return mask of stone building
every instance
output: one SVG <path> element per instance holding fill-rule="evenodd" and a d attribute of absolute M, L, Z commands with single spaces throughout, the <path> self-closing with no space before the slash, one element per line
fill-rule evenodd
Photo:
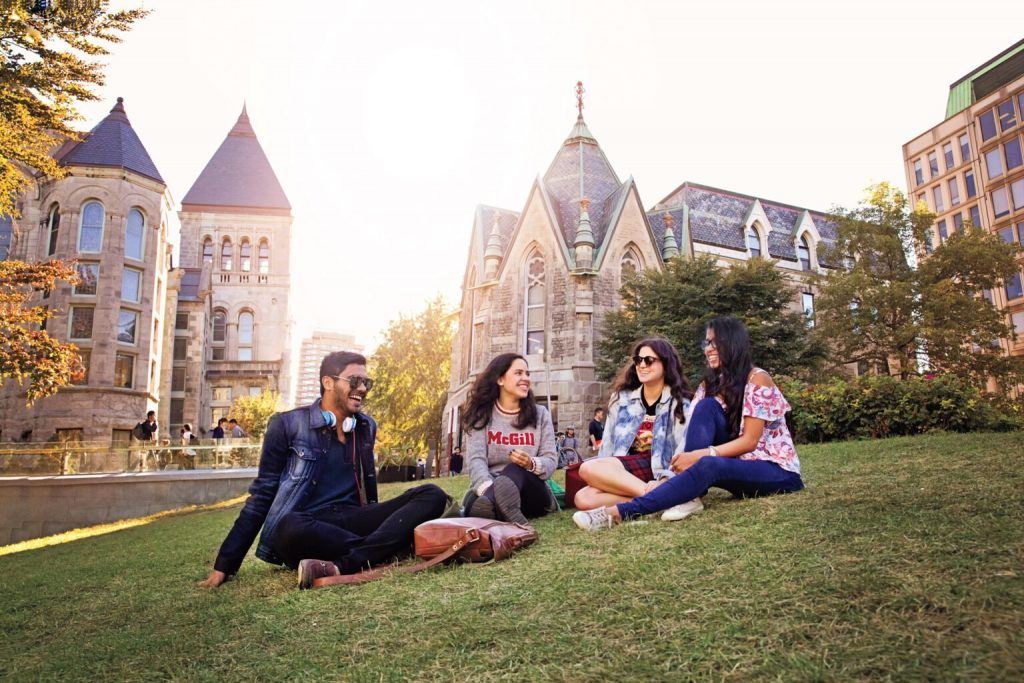
<path fill-rule="evenodd" d="M 823 213 L 686 181 L 648 211 L 644 209 L 634 178 L 621 180 L 583 119 L 581 99 L 578 119 L 544 175 L 533 181 L 522 212 L 488 206 L 476 207 L 463 283 L 459 327 L 453 343 L 452 372 L 444 427 L 449 446 L 461 444 L 463 436 L 458 425 L 469 388 L 478 373 L 494 355 L 504 352 L 524 353 L 533 372 L 534 392 L 541 404 L 549 404 L 557 429 L 585 426 L 595 407 L 608 402 L 607 386 L 596 378 L 594 349 L 607 314 L 619 307 L 623 272 L 663 267 L 667 259 L 712 253 L 723 267 L 757 256 L 769 257 L 793 278 L 794 307 L 813 314 L 814 291 L 804 283 L 803 274 L 828 266 L 818 261 L 818 244 L 834 240 L 834 230 Z"/>
<path fill-rule="evenodd" d="M 201 425 L 209 425 L 228 413 L 233 399 L 268 389 L 281 392 L 286 405 L 291 402 L 290 343 L 291 322 L 289 311 L 290 284 L 291 206 L 259 142 L 244 107 L 239 118 L 182 201 L 180 263 L 187 272 L 193 268 L 197 284 L 203 282 L 202 269 L 209 269 L 210 323 L 198 329 L 209 332 L 204 369 L 192 378 L 186 371 L 184 386 L 196 381 L 210 391 L 208 404 L 200 400 L 198 415 L 182 414 L 184 420 L 194 419 Z M 168 420 L 173 429 L 179 416 L 173 413 Z M 195 307 L 187 304 L 177 312 L 183 313 Z M 192 311 L 198 325 L 201 316 Z"/>
<path fill-rule="evenodd" d="M 179 215 L 169 190 L 126 115 L 121 97 L 109 114 L 79 142 L 67 142 L 54 154 L 69 173 L 61 181 L 38 176 L 19 200 L 20 219 L 0 221 L 0 256 L 32 261 L 59 258 L 79 260 L 80 285 L 63 284 L 40 298 L 54 313 L 46 329 L 60 341 L 73 341 L 79 348 L 86 371 L 70 386 L 26 409 L 24 391 L 11 379 L 0 389 L 0 441 L 31 440 L 128 441 L 131 428 L 150 410 L 157 410 L 161 437 L 173 437 L 186 421 L 200 434 L 230 407 L 233 398 L 271 388 L 289 395 L 290 206 L 244 111 L 186 195 Z M 179 258 L 173 263 L 174 246 L 179 246 Z"/>
<path fill-rule="evenodd" d="M 944 120 L 902 146 L 909 195 L 937 215 L 931 234 L 932 244 L 941 244 L 948 236 L 968 222 L 992 232 L 1005 242 L 1024 245 L 1024 109 L 1024 44 L 1022 40 L 978 67 L 951 85 Z M 1024 273 L 1020 269 L 1004 286 L 982 292 L 998 309 L 1003 310 L 1017 337 L 998 340 L 1004 352 L 1015 356 L 1024 355 Z"/>
<path fill-rule="evenodd" d="M 81 282 L 73 287 L 63 283 L 40 299 L 53 313 L 45 328 L 60 341 L 72 341 L 79 347 L 85 372 L 72 385 L 26 409 L 23 389 L 13 380 L 5 382 L 0 395 L 0 440 L 127 440 L 131 428 L 160 403 L 167 318 L 166 300 L 171 258 L 174 202 L 162 177 L 128 119 L 121 97 L 111 111 L 81 142 L 68 141 L 54 155 L 68 171 L 64 180 L 39 177 L 19 200 L 20 213 L 10 256 L 22 260 L 77 259 Z"/>
<path fill-rule="evenodd" d="M 321 379 L 320 366 L 324 357 L 330 353 L 341 351 L 363 352 L 363 346 L 356 343 L 355 337 L 350 334 L 321 331 L 314 331 L 311 336 L 303 340 L 300 349 L 298 367 L 296 373 L 296 398 L 294 403 L 296 407 L 308 405 L 320 396 Z"/>

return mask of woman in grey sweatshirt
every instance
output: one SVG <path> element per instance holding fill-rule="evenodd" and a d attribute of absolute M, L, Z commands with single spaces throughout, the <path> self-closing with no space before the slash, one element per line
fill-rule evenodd
<path fill-rule="evenodd" d="M 548 409 L 537 405 L 531 388 L 530 371 L 522 355 L 508 353 L 496 356 L 478 377 L 470 391 L 463 422 L 468 435 L 465 457 L 465 464 L 470 476 L 471 487 L 463 501 L 463 511 L 466 516 L 500 519 L 525 525 L 528 517 L 537 517 L 557 510 L 557 504 L 546 483 L 557 467 L 557 456 L 552 422 Z"/>

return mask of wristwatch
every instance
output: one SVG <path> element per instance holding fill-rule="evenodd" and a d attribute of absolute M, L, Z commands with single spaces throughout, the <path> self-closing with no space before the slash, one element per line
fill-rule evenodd
<path fill-rule="evenodd" d="M 709 453 L 709 455 L 715 457 L 719 457 L 719 453 L 718 453 L 716 448 L 713 445 L 708 447 Z"/>

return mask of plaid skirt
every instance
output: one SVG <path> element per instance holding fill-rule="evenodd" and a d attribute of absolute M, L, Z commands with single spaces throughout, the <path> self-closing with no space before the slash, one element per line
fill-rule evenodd
<path fill-rule="evenodd" d="M 647 482 L 652 481 L 654 477 L 651 465 L 651 454 L 629 454 L 622 456 L 615 456 L 623 465 L 627 472 L 635 476 L 642 481 Z"/>

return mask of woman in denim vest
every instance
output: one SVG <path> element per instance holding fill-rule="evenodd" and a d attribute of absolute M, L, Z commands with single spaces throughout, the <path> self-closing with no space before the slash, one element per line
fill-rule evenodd
<path fill-rule="evenodd" d="M 790 406 L 767 372 L 753 365 L 748 331 L 739 320 L 725 316 L 709 321 L 702 346 L 708 363 L 704 376 L 692 401 L 684 447 L 672 458 L 671 468 L 678 476 L 654 483 L 641 497 L 574 513 L 573 520 L 580 528 L 593 531 L 610 527 L 622 520 L 665 510 L 662 519 L 677 520 L 689 514 L 686 507 L 698 500 L 712 486 L 723 488 L 739 498 L 794 492 L 803 488 L 799 461 L 784 417 Z"/>
<path fill-rule="evenodd" d="M 640 341 L 634 346 L 630 360 L 622 369 L 615 380 L 604 433 L 598 457 L 584 462 L 579 473 L 587 485 L 576 494 L 575 503 L 579 509 L 585 510 L 622 503 L 645 494 L 660 480 L 672 477 L 671 462 L 677 451 L 681 451 L 684 442 L 686 414 L 693 394 L 683 373 L 678 354 L 670 342 L 663 339 L 653 338 Z"/>

